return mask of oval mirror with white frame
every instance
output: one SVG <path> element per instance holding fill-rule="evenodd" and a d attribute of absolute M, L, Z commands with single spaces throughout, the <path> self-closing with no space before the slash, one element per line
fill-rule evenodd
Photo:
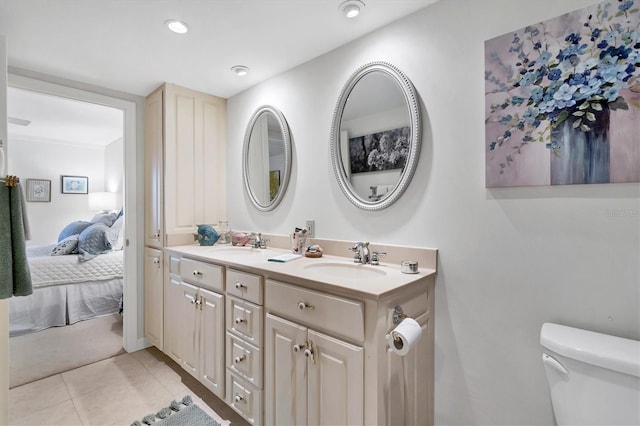
<path fill-rule="evenodd" d="M 252 116 L 245 132 L 243 151 L 243 177 L 245 188 L 253 205 L 260 211 L 269 211 L 274 209 L 281 201 L 284 196 L 290 176 L 291 166 L 291 143 L 289 129 L 283 114 L 273 106 L 261 106 Z"/>
<path fill-rule="evenodd" d="M 421 115 L 416 92 L 411 82 L 401 70 L 387 62 L 372 62 L 361 67 L 352 74 L 341 91 L 334 113 L 331 132 L 331 158 L 335 174 L 341 189 L 347 198 L 357 207 L 367 210 L 379 210 L 389 207 L 403 194 L 410 182 L 418 162 L 421 142 Z"/>

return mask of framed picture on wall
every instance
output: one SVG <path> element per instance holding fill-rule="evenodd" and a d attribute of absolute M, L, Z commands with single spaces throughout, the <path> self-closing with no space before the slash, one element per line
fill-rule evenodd
<path fill-rule="evenodd" d="M 88 177 L 84 176 L 71 176 L 61 175 L 61 192 L 64 194 L 88 194 Z"/>
<path fill-rule="evenodd" d="M 51 202 L 51 181 L 42 179 L 27 179 L 26 184 L 26 197 L 27 201 L 32 202 Z"/>

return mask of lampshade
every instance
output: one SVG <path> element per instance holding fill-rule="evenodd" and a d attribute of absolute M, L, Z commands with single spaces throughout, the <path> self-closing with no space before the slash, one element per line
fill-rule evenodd
<path fill-rule="evenodd" d="M 115 210 L 116 206 L 116 193 L 110 192 L 92 192 L 88 194 L 88 200 L 89 210 L 96 211 L 108 211 Z"/>

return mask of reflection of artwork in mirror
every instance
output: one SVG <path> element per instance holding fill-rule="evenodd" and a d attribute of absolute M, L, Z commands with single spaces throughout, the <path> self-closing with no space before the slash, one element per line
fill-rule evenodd
<path fill-rule="evenodd" d="M 375 171 L 381 171 L 393 169 L 403 169 L 408 155 L 410 131 L 409 126 L 380 132 L 357 137 L 349 138 L 349 143 L 350 165 L 351 173 L 357 173 Z"/>
<path fill-rule="evenodd" d="M 270 196 L 270 200 L 272 200 L 276 197 L 280 187 L 280 170 L 273 170 L 269 172 L 269 178 Z"/>
<path fill-rule="evenodd" d="M 386 208 L 398 199 L 407 187 L 413 175 L 420 151 L 421 127 L 420 110 L 414 88 L 406 76 L 393 65 L 382 62 L 374 62 L 359 68 L 349 79 L 343 88 L 336 105 L 331 133 L 331 154 L 334 171 L 341 190 L 354 205 L 365 210 L 378 210 Z"/>
<path fill-rule="evenodd" d="M 27 179 L 27 201 L 32 202 L 50 202 L 51 200 L 50 192 L 51 182 L 50 180 L 36 179 Z"/>

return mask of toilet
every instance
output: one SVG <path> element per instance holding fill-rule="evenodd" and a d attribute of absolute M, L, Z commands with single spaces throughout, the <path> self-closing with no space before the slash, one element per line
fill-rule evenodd
<path fill-rule="evenodd" d="M 549 386 L 554 414 L 558 425 L 640 425 L 640 342 L 551 323 L 544 323 L 541 329 L 540 342 L 544 349 L 542 359 Z"/>

